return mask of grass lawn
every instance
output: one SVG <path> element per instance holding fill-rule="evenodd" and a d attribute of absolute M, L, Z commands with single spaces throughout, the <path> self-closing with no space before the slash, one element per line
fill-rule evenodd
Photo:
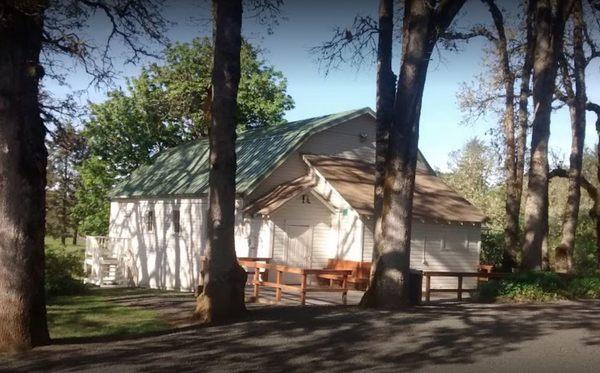
<path fill-rule="evenodd" d="M 50 335 L 53 339 L 62 338 L 78 338 L 108 336 L 125 336 L 162 331 L 172 328 L 160 316 L 156 311 L 124 304 L 123 299 L 147 294 L 154 292 L 150 290 L 136 289 L 91 289 L 88 294 L 72 296 L 57 296 L 48 300 L 48 319 Z"/>
<path fill-rule="evenodd" d="M 69 253 L 75 253 L 81 255 L 85 254 L 85 240 L 81 239 L 79 240 L 77 245 L 72 245 L 72 238 L 67 238 L 66 245 L 63 246 L 59 238 L 55 238 L 50 236 L 46 236 L 44 242 L 45 240 L 45 246 L 49 249 L 63 249 Z"/>

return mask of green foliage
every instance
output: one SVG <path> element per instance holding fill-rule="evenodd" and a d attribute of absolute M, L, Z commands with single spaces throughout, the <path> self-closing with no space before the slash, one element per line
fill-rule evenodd
<path fill-rule="evenodd" d="M 74 213 L 80 221 L 80 232 L 84 234 L 95 235 L 106 235 L 108 232 L 110 205 L 108 194 L 115 180 L 114 174 L 109 169 L 103 161 L 97 157 L 89 157 L 80 168 L 81 185 L 76 194 L 77 200 L 77 204 L 74 209 Z"/>
<path fill-rule="evenodd" d="M 600 298 L 600 275 L 594 275 L 596 276 L 589 275 L 591 276 L 573 278 L 573 280 L 568 283 L 567 290 L 568 294 L 571 294 L 573 298 Z"/>
<path fill-rule="evenodd" d="M 59 237 L 64 240 L 77 233 L 79 221 L 74 214 L 74 207 L 76 203 L 76 191 L 79 185 L 79 176 L 77 169 L 84 157 L 86 148 L 85 140 L 76 128 L 68 123 L 56 129 L 51 137 L 47 142 L 48 156 L 46 200 L 46 232 L 55 237 Z"/>
<path fill-rule="evenodd" d="M 474 205 L 481 209 L 488 218 L 487 226 L 493 230 L 502 230 L 504 226 L 504 189 L 494 177 L 501 172 L 497 166 L 498 160 L 492 148 L 481 140 L 477 138 L 472 138 L 460 149 L 450 153 L 448 165 L 450 172 L 441 175 L 445 182 Z"/>
<path fill-rule="evenodd" d="M 561 275 L 551 272 L 532 272 L 528 273 L 519 273 L 498 281 L 494 280 L 485 283 L 481 285 L 478 293 L 480 299 L 488 301 L 496 300 L 520 302 L 543 302 L 561 299 L 571 299 L 594 298 L 600 297 L 600 275 L 597 274 L 585 276 L 567 276 Z"/>
<path fill-rule="evenodd" d="M 109 216 L 108 193 L 114 184 L 126 177 L 135 169 L 147 163 L 160 151 L 208 135 L 208 122 L 204 112 L 212 70 L 212 46 L 209 38 L 194 39 L 191 43 L 178 43 L 170 46 L 164 51 L 165 63 L 146 66 L 139 76 L 129 81 L 125 92 L 118 90 L 110 92 L 105 102 L 90 105 L 90 118 L 85 125 L 83 135 L 87 138 L 89 155 L 80 168 L 82 186 L 77 194 L 76 216 L 81 220 L 81 232 L 87 234 L 106 234 Z M 241 54 L 241 77 L 238 95 L 238 111 L 237 116 L 240 130 L 261 126 L 282 124 L 285 111 L 294 107 L 293 101 L 287 93 L 287 83 L 281 72 L 266 64 L 260 57 L 259 51 L 247 42 L 243 42 Z"/>
<path fill-rule="evenodd" d="M 481 245 L 480 262 L 481 264 L 494 265 L 498 268 L 500 268 L 502 264 L 503 255 L 504 235 L 504 231 L 496 231 L 488 229 L 483 229 L 481 233 Z"/>
<path fill-rule="evenodd" d="M 45 271 L 46 281 L 45 285 L 48 296 L 52 297 L 60 295 L 67 295 L 80 294 L 86 290 L 82 280 L 84 275 L 83 270 L 84 253 L 83 248 L 70 246 L 71 247 L 63 246 L 53 241 L 49 241 L 46 245 Z"/>

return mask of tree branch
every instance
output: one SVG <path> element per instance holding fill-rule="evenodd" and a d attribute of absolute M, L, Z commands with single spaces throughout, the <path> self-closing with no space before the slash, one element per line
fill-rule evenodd
<path fill-rule="evenodd" d="M 596 187 L 586 179 L 584 175 L 581 175 L 581 187 L 585 189 L 591 199 L 595 202 L 598 197 L 598 191 Z M 567 169 L 560 168 L 553 169 L 549 174 L 549 178 L 551 179 L 555 177 L 564 178 L 569 178 Z"/>
<path fill-rule="evenodd" d="M 466 0 L 441 0 L 435 10 L 436 27 L 437 31 L 436 39 L 447 29 L 455 18 L 456 14 L 460 11 Z"/>
<path fill-rule="evenodd" d="M 374 58 L 377 52 L 377 38 L 379 30 L 377 21 L 369 16 L 356 16 L 352 25 L 348 28 L 335 27 L 332 38 L 319 46 L 314 47 L 309 50 L 312 54 L 317 55 L 317 59 L 327 75 L 333 69 L 338 68 L 341 64 L 348 63 L 357 67 L 361 66 L 364 61 L 368 58 Z"/>

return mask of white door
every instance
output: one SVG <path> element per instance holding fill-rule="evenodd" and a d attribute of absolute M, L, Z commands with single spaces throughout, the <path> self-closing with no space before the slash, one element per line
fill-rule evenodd
<path fill-rule="evenodd" d="M 288 237 L 285 254 L 285 264 L 292 267 L 310 268 L 312 241 L 312 227 L 308 224 L 290 224 L 288 223 L 286 228 Z M 300 283 L 301 279 L 299 275 L 285 273 L 283 281 L 286 283 Z"/>

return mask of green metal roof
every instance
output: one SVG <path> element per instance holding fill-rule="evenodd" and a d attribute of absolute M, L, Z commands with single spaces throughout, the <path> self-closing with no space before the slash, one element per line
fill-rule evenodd
<path fill-rule="evenodd" d="M 250 193 L 256 185 L 282 162 L 285 160 L 286 156 L 299 147 L 311 135 L 365 114 L 375 115 L 369 107 L 292 122 L 273 127 L 250 130 L 244 132 L 238 136 L 236 144 L 237 162 L 237 170 L 236 181 L 238 194 Z M 208 164 L 209 148 L 206 138 L 161 152 L 155 158 L 152 163 L 138 168 L 125 180 L 115 187 L 111 193 L 111 198 L 185 196 L 198 196 L 206 193 L 208 189 L 209 162 Z"/>

